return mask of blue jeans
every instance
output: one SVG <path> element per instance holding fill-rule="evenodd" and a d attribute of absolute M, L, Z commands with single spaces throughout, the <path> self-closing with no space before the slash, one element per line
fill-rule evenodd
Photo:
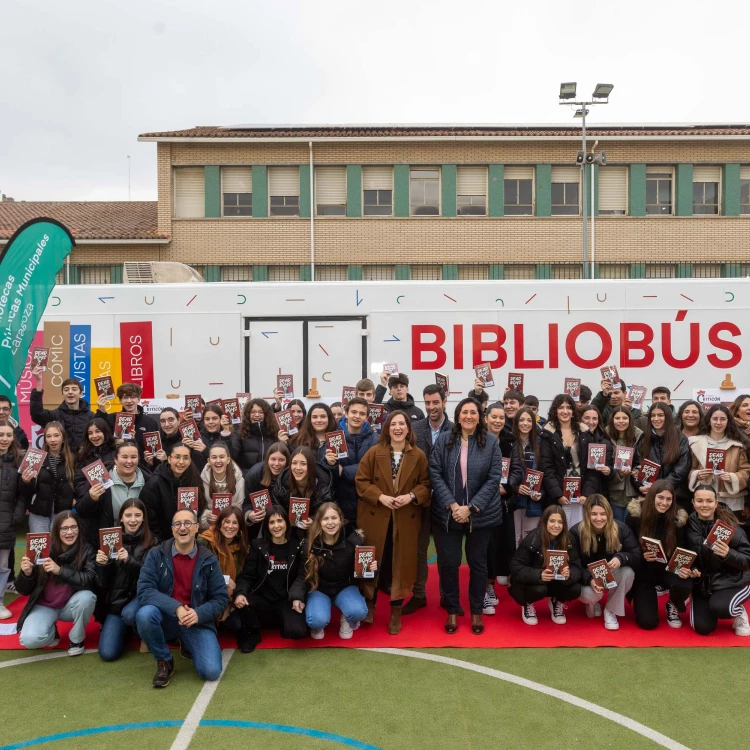
<path fill-rule="evenodd" d="M 135 618 L 140 605 L 137 599 L 134 599 L 123 608 L 120 615 L 108 614 L 103 624 L 98 647 L 100 658 L 105 661 L 114 661 L 122 655 L 128 628 L 135 628 Z"/>
<path fill-rule="evenodd" d="M 40 605 L 35 605 L 25 620 L 19 638 L 21 646 L 27 649 L 35 649 L 42 648 L 51 644 L 55 637 L 55 627 L 57 620 L 74 623 L 69 635 L 71 643 L 79 643 L 84 641 L 85 635 L 85 627 L 92 615 L 96 604 L 96 596 L 93 592 L 86 590 L 81 590 L 74 593 L 62 609 L 55 609 Z"/>
<path fill-rule="evenodd" d="M 623 507 L 612 505 L 613 516 L 616 521 L 625 522 L 628 515 L 628 511 L 626 507 Z"/>
<path fill-rule="evenodd" d="M 310 629 L 323 629 L 330 623 L 332 603 L 340 610 L 352 627 L 363 620 L 367 614 L 367 605 L 364 598 L 356 586 L 350 585 L 341 591 L 332 602 L 329 596 L 317 590 L 308 593 L 304 610 L 307 624 Z"/>
<path fill-rule="evenodd" d="M 156 660 L 170 660 L 171 656 L 167 644 L 168 640 L 180 639 L 191 654 L 198 676 L 205 680 L 217 680 L 221 673 L 221 650 L 219 646 L 216 632 L 212 627 L 204 625 L 194 625 L 188 628 L 179 625 L 176 615 L 162 613 L 158 608 L 152 605 L 144 605 L 139 608 L 136 615 L 136 624 L 139 635 L 145 641 Z"/>

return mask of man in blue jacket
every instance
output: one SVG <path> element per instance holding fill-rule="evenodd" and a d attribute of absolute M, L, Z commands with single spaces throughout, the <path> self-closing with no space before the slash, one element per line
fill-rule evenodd
<path fill-rule="evenodd" d="M 174 672 L 174 662 L 166 642 L 178 638 L 191 654 L 199 677 L 206 680 L 217 680 L 221 673 L 221 650 L 218 643 L 215 622 L 229 603 L 226 584 L 217 558 L 209 549 L 195 542 L 199 527 L 198 518 L 194 511 L 182 509 L 175 512 L 172 521 L 173 538 L 150 550 L 140 574 L 137 597 L 140 605 L 136 615 L 136 624 L 139 634 L 157 661 L 157 671 L 153 680 L 154 687 L 165 688 Z"/>

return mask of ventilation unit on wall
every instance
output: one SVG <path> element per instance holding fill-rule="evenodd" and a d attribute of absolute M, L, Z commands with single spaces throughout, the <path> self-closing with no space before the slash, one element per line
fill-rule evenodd
<path fill-rule="evenodd" d="M 203 278 L 198 271 L 187 265 L 176 262 L 124 262 L 123 283 L 128 284 L 180 283 L 203 282 Z"/>

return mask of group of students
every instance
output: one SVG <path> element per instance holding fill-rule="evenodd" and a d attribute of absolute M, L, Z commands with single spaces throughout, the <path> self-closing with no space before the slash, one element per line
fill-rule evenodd
<path fill-rule="evenodd" d="M 632 408 L 624 385 L 602 381 L 602 389 L 587 405 L 564 394 L 554 397 L 546 420 L 539 415 L 539 400 L 512 389 L 492 405 L 480 379 L 447 419 L 447 395 L 435 384 L 423 388 L 424 412 L 413 402 L 407 375 L 382 373 L 379 386 L 364 378 L 346 405 L 288 401 L 277 391 L 273 405 L 261 398 L 247 401 L 237 430 L 218 406 L 205 406 L 196 440 L 180 438 L 180 413 L 167 407 L 156 420 L 142 412 L 139 386 L 124 383 L 117 392 L 123 411 L 135 413 L 134 440 L 115 440 L 104 400 L 92 414 L 75 378 L 63 382 L 63 404 L 53 411 L 42 408 L 41 370 L 34 371 L 38 386 L 31 399 L 31 417 L 44 428 L 45 461 L 38 472 L 17 473 L 25 436 L 0 415 L 0 582 L 5 588 L 16 527 L 28 510 L 29 530 L 51 532 L 51 555 L 39 566 L 24 556 L 14 586 L 28 598 L 18 623 L 21 644 L 28 649 L 58 644 L 57 621 L 71 621 L 69 654 L 76 655 L 85 649 L 85 626 L 93 614 L 102 625 L 99 653 L 105 661 L 119 658 L 133 629 L 157 661 L 154 687 L 166 687 L 175 668 L 168 645 L 174 641 L 204 679 L 215 679 L 222 669 L 217 629 L 232 631 L 242 652 L 254 651 L 265 628 L 277 629 L 285 639 L 324 638 L 334 605 L 340 612 L 339 637 L 349 639 L 362 623 L 373 624 L 378 589 L 390 597 L 388 633 L 399 634 L 403 618 L 427 606 L 428 546 L 433 536 L 437 551 L 441 606 L 446 610 L 445 632 L 456 633 L 461 615 L 459 569 L 464 552 L 470 571 L 468 593 L 472 632 L 479 636 L 499 603 L 496 586 L 506 586 L 527 625 L 538 624 L 537 603 L 547 598 L 552 622 L 564 625 L 566 603 L 579 598 L 590 618 L 602 616 L 605 628 L 615 630 L 630 599 L 640 628 L 658 627 L 658 596 L 667 595 L 667 624 L 679 628 L 689 600 L 692 626 L 701 634 L 713 632 L 719 619 L 731 618 L 736 635 L 750 635 L 744 601 L 750 597 L 750 544 L 743 528 L 749 467 L 750 396 L 739 397 L 731 409 L 716 404 L 705 414 L 697 402 L 685 402 L 674 415 L 666 388 L 655 388 L 647 414 Z M 680 546 L 698 554 L 693 566 L 671 575 L 641 543 L 642 538 L 658 539 L 668 557 Z M 122 548 L 114 560 L 99 550 L 99 529 L 122 526 Z M 113 486 L 90 485 L 80 469 L 100 458 L 110 470 Z M 354 577 L 356 547 L 366 544 L 376 548 L 370 578 Z M 717 518 L 736 530 L 728 543 L 703 544 Z M 325 434 L 340 429 L 346 435 L 347 457 L 339 458 L 327 448 Z M 637 466 L 646 457 L 661 467 L 657 482 L 639 484 Z M 310 499 L 310 520 L 290 522 L 290 498 Z M 198 487 L 198 512 L 177 507 L 180 487 Z M 616 445 L 635 449 L 632 470 L 613 469 Z M 725 470 L 719 474 L 706 465 L 706 448 L 726 449 Z M 566 550 L 568 563 L 555 574 L 545 564 L 546 552 Z M 590 443 L 606 445 L 605 461 L 592 470 L 586 463 Z M 369 403 L 383 402 L 387 416 L 378 430 L 368 420 Z M 616 585 L 608 589 L 587 565 L 603 560 Z M 581 477 L 581 498 L 571 501 L 563 489 L 566 477 Z M 290 409 L 296 430 L 280 430 L 273 411 Z M 143 432 L 160 431 L 162 451 L 145 451 Z M 250 496 L 263 489 L 270 493 L 271 509 L 255 509 Z M 215 515 L 211 499 L 216 492 L 231 495 L 231 505 Z M 531 489 L 523 480 L 527 469 L 544 472 L 541 484 Z"/>

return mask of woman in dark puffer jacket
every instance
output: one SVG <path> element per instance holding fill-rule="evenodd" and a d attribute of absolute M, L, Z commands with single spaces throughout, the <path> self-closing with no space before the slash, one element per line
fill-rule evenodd
<path fill-rule="evenodd" d="M 25 504 L 23 494 L 23 486 L 17 468 L 20 461 L 18 447 L 15 441 L 14 428 L 9 424 L 0 425 L 0 620 L 8 619 L 13 615 L 2 603 L 2 597 L 7 582 L 12 571 L 9 565 L 10 556 L 16 543 L 15 527 L 23 522 L 25 511 Z"/>
<path fill-rule="evenodd" d="M 254 465 L 263 461 L 267 448 L 273 443 L 279 440 L 279 428 L 270 405 L 264 399 L 253 399 L 248 401 L 243 412 L 240 431 L 241 451 L 238 462 L 243 471 L 247 471 Z"/>

